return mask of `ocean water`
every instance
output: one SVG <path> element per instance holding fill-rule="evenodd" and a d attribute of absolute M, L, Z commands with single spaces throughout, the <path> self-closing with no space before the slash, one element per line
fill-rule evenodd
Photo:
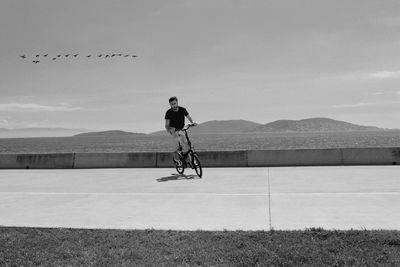
<path fill-rule="evenodd" d="M 192 135 L 191 140 L 194 146 L 197 151 L 236 150 L 257 150 L 280 149 L 310 149 L 358 147 L 400 147 L 400 131 L 361 131 L 359 132 L 331 132 L 285 133 L 260 133 L 238 134 L 210 134 Z M 167 135 L 158 136 L 152 135 L 143 135 L 145 136 L 123 137 L 69 137 L 37 138 L 12 138 L 0 139 L 0 153 L 41 153 L 64 152 L 143 152 L 145 151 L 152 152 L 156 151 L 160 152 L 171 151 L 174 149 L 172 138 Z"/>

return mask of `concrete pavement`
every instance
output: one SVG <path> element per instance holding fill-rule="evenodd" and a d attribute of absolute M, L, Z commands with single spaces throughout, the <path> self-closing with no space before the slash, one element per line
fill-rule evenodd
<path fill-rule="evenodd" d="M 322 227 L 326 229 L 400 229 L 400 166 L 339 166 L 335 167 L 226 168 L 204 168 L 204 178 L 199 179 L 192 170 L 186 170 L 186 175 L 180 177 L 173 168 L 141 169 L 82 169 L 48 170 L 0 170 L 0 225 L 7 226 L 94 228 L 141 229 L 206 230 L 269 230 L 271 224 L 274 229 L 303 229 L 311 227 Z"/>

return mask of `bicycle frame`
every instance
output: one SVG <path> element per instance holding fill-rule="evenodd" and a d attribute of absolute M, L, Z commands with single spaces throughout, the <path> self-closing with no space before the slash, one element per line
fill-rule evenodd
<path fill-rule="evenodd" d="M 189 146 L 189 152 L 194 150 L 192 150 L 192 145 L 190 140 L 188 134 L 187 130 L 191 127 L 193 127 L 190 124 L 188 125 L 179 131 L 183 131 L 185 135 L 185 137 Z M 179 145 L 182 146 L 182 145 L 179 141 Z"/>

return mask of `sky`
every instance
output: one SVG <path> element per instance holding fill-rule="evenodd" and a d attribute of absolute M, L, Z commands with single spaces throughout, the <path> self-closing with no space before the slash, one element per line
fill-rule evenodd
<path fill-rule="evenodd" d="M 170 96 L 178 96 L 179 105 L 186 107 L 194 120 L 199 123 L 214 120 L 244 119 L 263 124 L 282 119 L 295 120 L 316 117 L 326 117 L 358 124 L 388 128 L 400 128 L 400 1 L 396 0 L 250 0 L 125 0 L 0 0 L 0 128 L 50 127 L 83 128 L 94 130 L 119 130 L 147 133 L 164 129 L 164 117 Z M 52 61 L 59 54 L 64 56 Z M 126 57 L 111 54 L 131 55 Z"/>

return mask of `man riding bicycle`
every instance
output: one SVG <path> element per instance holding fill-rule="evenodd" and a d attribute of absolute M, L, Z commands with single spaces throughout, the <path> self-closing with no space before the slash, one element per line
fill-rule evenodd
<path fill-rule="evenodd" d="M 192 119 L 188 112 L 185 108 L 178 105 L 178 100 L 176 96 L 174 96 L 169 99 L 170 109 L 168 109 L 165 115 L 165 127 L 167 132 L 171 134 L 175 141 L 177 151 L 180 152 L 181 148 L 184 157 L 190 149 L 190 148 L 186 140 L 183 136 L 178 133 L 184 127 L 185 123 L 185 116 L 194 126 L 198 125 Z"/>

